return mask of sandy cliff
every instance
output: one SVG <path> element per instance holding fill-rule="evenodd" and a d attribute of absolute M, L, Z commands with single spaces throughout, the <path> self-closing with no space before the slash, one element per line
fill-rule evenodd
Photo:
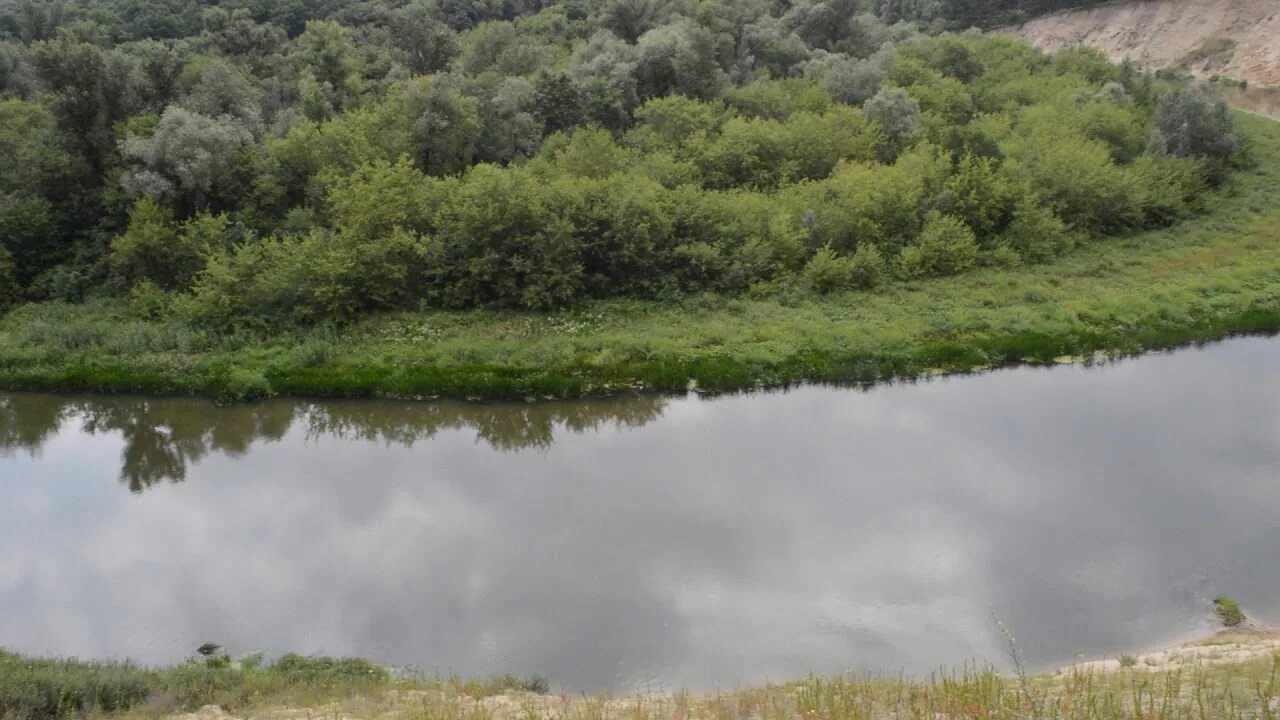
<path fill-rule="evenodd" d="M 1178 67 L 1203 78 L 1216 75 L 1245 80 L 1256 86 L 1280 86 L 1280 0 L 1127 0 L 1041 17 L 1005 30 L 1029 39 L 1038 46 L 1051 52 L 1070 44 L 1086 44 L 1101 49 L 1116 61 L 1128 57 L 1149 69 Z"/>

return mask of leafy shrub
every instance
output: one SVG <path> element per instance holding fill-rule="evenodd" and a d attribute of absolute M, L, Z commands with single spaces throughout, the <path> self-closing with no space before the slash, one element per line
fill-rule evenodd
<path fill-rule="evenodd" d="M 222 378 L 219 387 L 215 388 L 214 393 L 219 400 L 230 402 L 244 402 L 262 399 L 270 395 L 272 390 L 270 383 L 261 373 L 243 368 L 231 368 Z"/>
<path fill-rule="evenodd" d="M 803 270 L 802 276 L 807 286 L 820 293 L 829 293 L 849 287 L 853 283 L 854 270 L 852 258 L 839 256 L 828 244 L 818 249 Z"/>
<path fill-rule="evenodd" d="M 1242 138 L 1236 131 L 1226 103 L 1220 99 L 1212 99 L 1204 91 L 1194 87 L 1188 87 L 1160 97 L 1155 116 L 1155 124 L 1148 147 L 1149 152 L 1170 155 L 1180 158 L 1199 157 L 1209 161 L 1213 170 L 1211 179 L 1221 181 L 1230 162 L 1237 159 L 1242 149 Z"/>
<path fill-rule="evenodd" d="M 1066 224 L 1048 208 L 1041 205 L 1032 198 L 1024 198 L 1015 209 L 1010 222 L 1001 237 L 1002 242 L 1017 253 L 1024 260 L 1030 262 L 1044 262 L 1066 251 L 1071 245 L 1071 234 Z"/>
<path fill-rule="evenodd" d="M 1244 614 L 1236 602 L 1224 596 L 1220 596 L 1214 599 L 1215 611 L 1224 626 L 1230 627 L 1234 627 L 1242 624 L 1246 619 Z"/>
<path fill-rule="evenodd" d="M 287 682 L 298 684 L 325 684 L 356 681 L 378 681 L 387 679 L 389 675 L 387 670 L 366 660 L 355 658 L 307 657 L 291 653 L 283 656 L 271 665 L 271 672 Z"/>
<path fill-rule="evenodd" d="M 152 198 L 143 198 L 136 202 L 130 212 L 129 226 L 125 233 L 115 238 L 111 243 L 110 262 L 113 271 L 130 285 L 144 280 L 168 289 L 185 288 L 203 263 L 203 249 L 195 241 L 197 236 L 180 232 L 174 227 L 172 214 Z"/>
<path fill-rule="evenodd" d="M 172 295 L 147 279 L 143 279 L 133 286 L 129 295 L 129 310 L 133 315 L 142 319 L 155 320 L 162 318 L 169 314 L 172 307 Z"/>
<path fill-rule="evenodd" d="M 955 218 L 934 212 L 930 214 L 918 239 L 903 249 L 898 259 L 898 271 L 903 277 L 912 278 L 953 275 L 971 268 L 977 260 L 978 246 L 974 234 L 964 223 Z"/>
<path fill-rule="evenodd" d="M 550 692 L 550 682 L 542 675 L 534 675 L 524 678 L 511 674 L 505 674 L 496 676 L 483 680 L 471 680 L 458 682 L 459 688 L 463 694 L 473 698 L 480 699 L 509 692 L 527 692 L 542 695 Z"/>
<path fill-rule="evenodd" d="M 192 319 L 225 328 L 243 325 L 266 328 L 351 319 L 360 312 L 404 306 L 410 301 L 409 282 L 420 251 L 418 239 L 406 231 L 396 231 L 384 237 L 363 238 L 347 233 L 317 230 L 300 237 L 282 237 L 244 245 L 228 252 L 209 255 L 207 266 L 194 283 L 194 298 L 182 306 Z"/>
<path fill-rule="evenodd" d="M 886 279 L 887 265 L 884 256 L 874 244 L 864 243 L 859 245 L 850 260 L 850 283 L 854 288 L 869 289 L 877 287 Z"/>

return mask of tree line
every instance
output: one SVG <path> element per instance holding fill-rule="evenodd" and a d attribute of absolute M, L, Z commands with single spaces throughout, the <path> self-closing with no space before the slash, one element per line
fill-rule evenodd
<path fill-rule="evenodd" d="M 143 315 L 174 314 L 229 328 L 340 321 L 368 312 L 423 307 L 548 309 L 616 295 L 669 301 L 690 293 L 828 292 L 965 271 L 976 265 L 1036 262 L 1105 235 L 1176 222 L 1241 160 L 1242 146 L 1224 106 L 1193 89 L 1166 88 L 1128 64 L 1114 66 L 1096 52 L 1074 48 L 1049 57 L 1012 38 L 943 31 L 1046 9 L 1047 3 L 907 0 L 489 0 L 232 0 L 100 0 L 72 3 L 7 0 L 0 12 L 0 303 L 126 294 Z"/>

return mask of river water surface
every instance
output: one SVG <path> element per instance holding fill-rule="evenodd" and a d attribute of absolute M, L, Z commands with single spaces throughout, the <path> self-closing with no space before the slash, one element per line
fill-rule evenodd
<path fill-rule="evenodd" d="M 1210 628 L 1210 598 L 1227 593 L 1263 622 L 1280 618 L 1280 340 L 1243 339 L 1096 367 L 1025 368 L 861 391 L 820 387 L 715 398 L 644 398 L 532 405 L 279 401 L 224 409 L 196 400 L 0 394 L 0 646 L 31 653 L 175 663 L 209 640 L 233 652 L 351 654 L 447 674 L 541 673 L 568 690 L 706 689 L 843 671 L 922 674 L 969 660 L 1007 665 L 993 613 L 1013 631 L 1029 664 L 1045 667 L 1171 641 Z"/>

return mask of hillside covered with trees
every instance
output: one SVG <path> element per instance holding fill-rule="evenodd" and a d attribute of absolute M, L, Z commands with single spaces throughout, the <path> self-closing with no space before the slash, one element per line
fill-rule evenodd
<path fill-rule="evenodd" d="M 62 4 L 22 0 L 0 15 L 6 39 L 0 49 L 0 145 L 0 229 L 5 299 L 78 299 L 97 293 L 132 293 L 147 305 L 225 327 L 342 320 L 368 311 L 425 306 L 547 309 L 609 295 L 664 299 L 693 291 L 767 294 L 793 284 L 823 292 L 907 278 L 960 273 L 976 264 L 1038 261 L 1095 236 L 1169 224 L 1191 209 L 1205 186 L 1220 182 L 1239 150 L 1225 110 L 1187 91 L 1159 97 L 1148 77 L 1081 49 L 1047 57 L 1011 39 L 922 33 L 995 12 L 972 3 L 813 1 L 787 6 L 767 0 L 567 0 L 555 3 L 350 0 L 202 3 L 191 0 L 111 0 Z"/>
<path fill-rule="evenodd" d="M 138 320 L 177 323 L 222 335 L 333 327 L 392 311 L 552 311 L 617 298 L 671 305 L 706 296 L 794 303 L 797 298 L 881 288 L 988 267 L 1035 265 L 1111 236 L 1171 225 L 1195 213 L 1244 161 L 1247 146 L 1225 107 L 1199 91 L 1163 82 L 1083 48 L 1048 56 L 1015 39 L 960 29 L 1046 9 L 1056 3 L 905 0 L 486 0 L 90 0 L 79 2 L 0 0 L 0 284 L 0 308 L 51 302 L 115 302 Z"/>

